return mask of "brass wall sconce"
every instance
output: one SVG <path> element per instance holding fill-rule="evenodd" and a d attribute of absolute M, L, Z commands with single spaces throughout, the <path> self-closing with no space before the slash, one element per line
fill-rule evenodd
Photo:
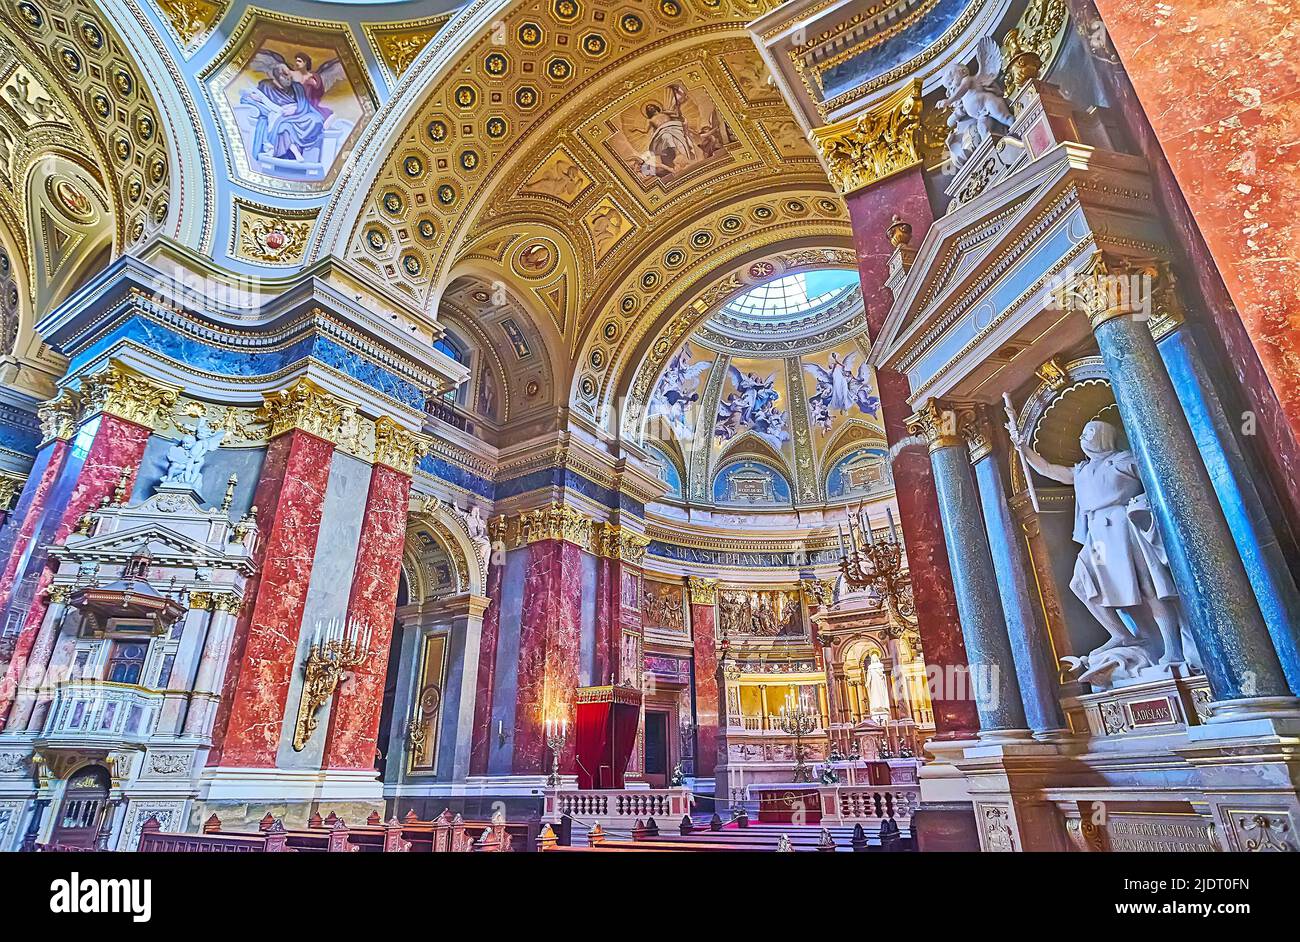
<path fill-rule="evenodd" d="M 304 666 L 304 681 L 293 744 L 294 751 L 302 751 L 317 729 L 317 713 L 331 698 L 342 681 L 366 661 L 370 654 L 371 628 L 364 628 L 355 620 L 350 620 L 346 626 L 336 619 L 326 624 L 318 623 Z"/>

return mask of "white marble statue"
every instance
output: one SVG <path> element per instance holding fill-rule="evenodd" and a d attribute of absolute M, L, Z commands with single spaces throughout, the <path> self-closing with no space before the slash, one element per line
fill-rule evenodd
<path fill-rule="evenodd" d="M 202 468 L 208 454 L 217 449 L 226 435 L 226 431 L 211 428 L 205 417 L 199 417 L 194 425 L 181 427 L 187 431 L 178 443 L 170 448 L 167 454 L 168 468 L 161 484 L 186 486 L 197 491 L 202 487 Z"/>
<path fill-rule="evenodd" d="M 978 45 L 976 55 L 976 70 L 973 74 L 968 67 L 956 61 L 943 72 L 943 83 L 948 96 L 939 103 L 940 108 L 951 108 L 947 123 L 949 130 L 946 141 L 952 161 L 957 168 L 961 167 L 980 144 L 994 133 L 994 120 L 1006 128 L 1012 124 L 1014 117 L 996 82 L 1003 65 L 1003 56 L 998 44 L 989 37 L 984 37 Z"/>
<path fill-rule="evenodd" d="M 889 719 L 890 713 L 890 701 L 887 681 L 883 664 L 878 653 L 873 651 L 870 655 L 866 671 L 866 686 L 869 712 L 872 718 L 878 722 Z"/>
<path fill-rule="evenodd" d="M 1046 477 L 1075 488 L 1076 516 L 1073 539 L 1082 545 L 1069 586 L 1111 637 L 1107 642 L 1084 657 L 1063 659 L 1081 672 L 1079 679 L 1104 689 L 1156 666 L 1165 668 L 1186 663 L 1199 667 L 1199 660 L 1184 621 L 1165 550 L 1131 452 L 1120 449 L 1118 429 L 1106 422 L 1093 420 L 1085 425 L 1079 441 L 1086 458 L 1071 468 L 1050 463 L 1021 439 L 1014 423 L 1007 424 L 1013 442 L 1030 467 Z"/>
<path fill-rule="evenodd" d="M 491 543 L 487 523 L 477 505 L 472 505 L 463 516 L 470 538 L 478 551 L 481 558 L 486 559 L 489 552 Z"/>

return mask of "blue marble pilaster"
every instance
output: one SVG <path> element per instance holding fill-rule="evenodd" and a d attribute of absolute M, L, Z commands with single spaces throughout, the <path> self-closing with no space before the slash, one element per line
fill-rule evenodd
<path fill-rule="evenodd" d="M 982 732 L 1024 730 L 1027 724 L 991 554 L 981 515 L 980 499 L 976 489 L 965 444 L 960 442 L 931 447 L 931 461 L 961 626 L 971 672 L 971 679 Z"/>
<path fill-rule="evenodd" d="M 1166 548 L 1170 567 L 1216 701 L 1260 697 L 1287 697 L 1290 691 L 1241 559 L 1172 382 L 1159 353 L 1147 322 L 1126 314 L 1107 318 L 1094 326 L 1094 333 L 1109 375 L 1122 421 Z"/>
<path fill-rule="evenodd" d="M 1025 715 L 1031 730 L 1036 734 L 1063 730 L 1066 726 L 1058 698 L 1058 672 L 1032 573 L 1033 569 L 1021 528 L 1013 516 L 1008 501 L 1009 490 L 1000 450 L 990 450 L 972 463 L 983 509 L 983 517 Z"/>
<path fill-rule="evenodd" d="M 1300 693 L 1300 595 L 1235 431 L 1210 378 L 1191 329 L 1182 324 L 1159 340 L 1158 347 L 1185 413 L 1237 547 L 1292 692 Z"/>

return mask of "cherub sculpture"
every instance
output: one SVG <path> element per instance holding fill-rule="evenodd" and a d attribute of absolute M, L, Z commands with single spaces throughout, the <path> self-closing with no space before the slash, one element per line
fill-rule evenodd
<path fill-rule="evenodd" d="M 217 449 L 227 434 L 224 430 L 211 428 L 205 417 L 200 417 L 194 425 L 181 427 L 186 431 L 179 443 L 170 448 L 167 454 L 168 470 L 161 483 L 168 485 L 182 485 L 198 490 L 202 484 L 202 467 L 208 454 Z"/>
<path fill-rule="evenodd" d="M 977 146 L 994 133 L 993 120 L 1008 128 L 1015 118 L 997 86 L 997 78 L 1003 66 L 1003 57 L 1000 47 L 989 37 L 984 37 L 977 46 L 975 73 L 959 62 L 952 63 L 943 74 L 943 82 L 948 96 L 939 103 L 939 107 L 952 109 L 947 121 L 950 130 L 946 142 L 954 164 L 959 167 L 966 161 Z"/>

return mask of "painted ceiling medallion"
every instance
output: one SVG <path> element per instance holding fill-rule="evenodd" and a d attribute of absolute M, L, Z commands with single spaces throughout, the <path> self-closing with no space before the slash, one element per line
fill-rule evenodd
<path fill-rule="evenodd" d="M 224 127 L 223 141 L 240 182 L 272 194 L 327 191 L 378 105 L 360 54 L 346 25 L 303 20 L 253 8 L 246 12 L 221 54 L 199 77 Z"/>
<path fill-rule="evenodd" d="M 316 212 L 301 214 L 287 214 L 280 210 L 236 200 L 235 209 L 237 243 L 232 254 L 239 259 L 274 266 L 294 266 L 302 261 L 311 234 Z"/>

